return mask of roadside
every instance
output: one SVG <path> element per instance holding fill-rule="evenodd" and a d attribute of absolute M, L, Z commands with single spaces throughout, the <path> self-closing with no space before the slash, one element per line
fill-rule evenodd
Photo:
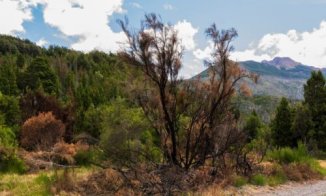
<path fill-rule="evenodd" d="M 254 195 L 258 196 L 262 195 L 267 196 L 265 195 L 290 196 L 321 196 L 326 194 L 326 180 L 321 180 L 323 181 L 312 181 L 300 183 L 290 182 L 283 185 L 280 185 L 276 187 L 264 186 L 266 187 L 260 187 L 249 185 L 245 186 L 240 189 L 229 192 L 228 194 L 233 195 L 231 194 L 240 195 Z"/>
<path fill-rule="evenodd" d="M 326 195 L 326 179 L 322 180 L 320 180 L 301 182 L 290 182 L 274 187 L 268 186 L 264 186 L 258 187 L 260 186 L 247 185 L 243 187 L 239 188 L 232 188 L 230 191 L 226 192 L 226 195 L 254 195 L 258 196 L 262 195 L 266 196 L 266 195 L 289 196 L 319 196 Z M 321 167 L 326 168 L 326 161 L 324 160 L 319 160 L 318 163 L 319 161 Z"/>

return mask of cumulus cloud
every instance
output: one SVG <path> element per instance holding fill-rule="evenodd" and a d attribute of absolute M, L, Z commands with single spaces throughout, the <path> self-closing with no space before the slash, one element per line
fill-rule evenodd
<path fill-rule="evenodd" d="M 0 0 L 0 18 L 10 18 L 10 20 L 2 20 L 6 23 L 0 26 L 0 33 L 7 34 L 13 34 L 17 32 L 24 32 L 24 29 L 22 25 L 24 21 L 34 19 L 30 10 L 38 5 L 43 5 L 43 15 L 45 23 L 59 30 L 65 38 L 70 38 L 74 37 L 77 41 L 71 44 L 71 48 L 87 52 L 95 49 L 107 52 L 115 52 L 120 49 L 121 43 L 125 42 L 126 38 L 123 32 L 114 32 L 109 25 L 110 19 L 114 13 L 121 13 L 125 10 L 122 10 L 123 0 L 91 0 L 93 1 L 85 0 Z M 185 20 L 177 22 L 174 26 L 182 42 L 182 46 L 187 50 L 194 50 L 196 46 L 194 36 L 198 33 L 198 29 L 193 27 L 191 23 Z M 36 43 L 42 46 L 48 43 L 42 39 Z M 143 7 L 134 1 L 131 5 L 138 8 Z M 168 9 L 173 9 L 172 5 L 166 3 L 165 8 Z"/>
<path fill-rule="evenodd" d="M 191 23 L 185 20 L 177 22 L 174 26 L 175 30 L 177 30 L 178 34 L 178 36 L 181 40 L 183 47 L 187 50 L 191 50 L 195 49 L 196 45 L 195 43 L 194 36 L 198 33 L 198 29 L 193 27 Z"/>
<path fill-rule="evenodd" d="M 276 34 L 268 34 L 262 37 L 257 44 L 253 47 L 243 51 L 237 51 L 232 54 L 232 58 L 239 61 L 248 60 L 255 60 L 260 61 L 264 59 L 269 60 L 277 56 L 284 56 L 293 58 L 295 60 L 304 64 L 320 67 L 326 67 L 326 21 L 322 21 L 319 27 L 315 28 L 311 31 L 303 32 L 299 32 L 295 30 L 290 30 L 284 34 L 280 33 Z"/>
<path fill-rule="evenodd" d="M 36 46 L 37 45 L 41 47 L 45 46 L 45 45 L 49 43 L 43 38 L 42 38 L 36 42 Z"/>
<path fill-rule="evenodd" d="M 192 57 L 191 53 L 187 53 L 189 54 L 186 54 L 186 57 L 183 62 L 183 66 L 181 70 L 180 71 L 180 76 L 186 79 L 188 79 L 198 74 L 206 68 L 201 60 Z"/>
<path fill-rule="evenodd" d="M 25 1 L 0 0 L 0 19 L 1 17 L 0 33 L 3 34 L 15 35 L 19 32 L 24 32 L 23 22 L 25 21 L 29 21 L 33 19 L 31 11 L 31 8 L 29 3 Z"/>
<path fill-rule="evenodd" d="M 85 0 L 49 0 L 44 3 L 44 21 L 51 26 L 58 28 L 64 35 L 78 37 L 78 41 L 70 46 L 74 49 L 88 52 L 95 49 L 113 53 L 119 49 L 119 42 L 125 41 L 125 35 L 121 32 L 115 32 L 108 26 L 109 20 L 113 13 L 119 13 L 123 12 L 122 6 L 123 0 L 91 0 L 93 1 Z"/>
<path fill-rule="evenodd" d="M 255 60 L 255 61 L 270 60 L 277 56 L 284 57 L 289 57 L 295 60 L 304 64 L 313 66 L 322 67 L 326 67 L 326 43 L 326 21 L 322 21 L 319 27 L 314 29 L 310 31 L 303 32 L 299 32 L 295 30 L 290 30 L 286 33 L 268 34 L 264 35 L 256 44 L 251 45 L 248 49 L 241 51 L 235 51 L 231 53 L 231 58 L 236 61 Z M 209 58 L 213 50 L 213 46 L 210 41 L 208 45 L 205 49 L 196 49 L 193 53 L 196 58 L 201 60 Z"/>
<path fill-rule="evenodd" d="M 202 49 L 197 49 L 193 51 L 193 55 L 198 59 L 201 60 L 205 60 L 210 59 L 211 55 L 211 54 L 213 51 L 213 42 L 209 41 L 208 42 L 208 46 L 206 48 Z"/>
<path fill-rule="evenodd" d="M 78 41 L 70 45 L 74 49 L 84 51 L 90 51 L 96 49 L 108 52 L 114 52 L 118 50 L 121 42 L 125 41 L 125 35 L 121 32 L 115 32 L 109 27 L 110 17 L 115 13 L 121 13 L 125 11 L 122 8 L 123 0 L 91 0 L 93 1 L 87 0 L 0 0 L 0 16 L 2 19 L 0 27 L 0 33 L 15 35 L 19 32 L 25 32 L 23 25 L 24 21 L 29 21 L 33 19 L 32 8 L 40 4 L 44 6 L 43 14 L 45 23 L 58 29 L 65 37 L 76 37 Z M 38 44 L 46 44 L 43 40 L 39 40 Z"/>

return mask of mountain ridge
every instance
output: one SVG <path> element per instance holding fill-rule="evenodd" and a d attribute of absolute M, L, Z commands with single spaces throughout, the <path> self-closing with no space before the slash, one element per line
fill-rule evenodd
<path fill-rule="evenodd" d="M 324 75 L 326 75 L 326 68 L 319 68 L 312 66 L 304 65 L 301 63 L 294 60 L 289 57 L 276 57 L 270 61 L 265 60 L 260 62 L 254 61 L 252 60 L 239 62 L 240 66 L 249 71 L 257 74 L 259 77 L 257 84 L 255 84 L 248 80 L 246 80 L 253 91 L 254 95 L 267 95 L 281 97 L 286 97 L 292 99 L 303 99 L 303 86 L 307 80 L 310 76 L 312 71 L 321 70 Z M 200 77 L 201 80 L 205 80 L 208 76 L 208 69 L 205 70 L 192 78 L 196 78 Z"/>

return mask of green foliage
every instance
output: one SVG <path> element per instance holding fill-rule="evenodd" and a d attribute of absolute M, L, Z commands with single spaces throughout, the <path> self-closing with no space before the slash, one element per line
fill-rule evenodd
<path fill-rule="evenodd" d="M 53 175 L 48 175 L 44 173 L 40 173 L 34 180 L 34 183 L 38 184 L 40 186 L 44 188 L 40 190 L 39 194 L 42 195 L 46 196 L 47 195 L 51 195 L 51 187 L 52 185 L 55 181 L 55 176 Z"/>
<path fill-rule="evenodd" d="M 19 103 L 18 99 L 12 96 L 3 95 L 0 91 L 0 113 L 3 114 L 4 120 L 4 124 L 11 126 L 17 125 L 20 121 L 20 112 Z"/>
<path fill-rule="evenodd" d="M 254 185 L 261 186 L 263 186 L 267 184 L 267 180 L 266 176 L 265 176 L 261 174 L 259 174 L 252 176 L 250 179 L 250 183 Z"/>
<path fill-rule="evenodd" d="M 248 142 L 252 141 L 253 139 L 257 138 L 258 135 L 260 130 L 262 127 L 262 123 L 260 119 L 255 111 L 253 111 L 251 115 L 248 118 L 245 124 L 243 129 L 246 134 L 248 138 L 247 137 Z"/>
<path fill-rule="evenodd" d="M 241 176 L 236 176 L 233 180 L 233 185 L 236 187 L 241 187 L 245 185 L 245 183 L 246 185 L 248 181 L 245 177 Z"/>
<path fill-rule="evenodd" d="M 34 57 L 39 55 L 43 53 L 42 48 L 39 47 L 28 40 L 22 40 L 18 38 L 11 36 L 1 35 L 0 38 L 0 54 L 22 54 L 32 56 Z"/>
<path fill-rule="evenodd" d="M 23 69 L 24 68 L 26 64 L 26 60 L 24 56 L 20 54 L 20 56 L 19 54 L 16 60 L 16 65 L 19 67 L 17 68 Z"/>
<path fill-rule="evenodd" d="M 325 83 L 326 83 L 325 79 L 321 71 L 317 71 L 319 72 L 312 72 L 310 78 L 304 86 L 304 93 L 305 103 L 306 103 L 314 110 L 316 110 L 313 112 L 318 112 L 319 109 L 317 107 L 322 105 L 325 103 L 326 95 Z"/>
<path fill-rule="evenodd" d="M 326 169 L 320 166 L 319 162 L 311 156 L 309 154 L 305 145 L 301 143 L 299 143 L 297 148 L 292 149 L 288 147 L 273 150 L 267 153 L 267 158 L 271 161 L 276 161 L 281 164 L 286 165 L 307 166 L 308 166 L 310 170 L 324 176 L 326 176 Z M 282 180 L 282 178 L 285 182 L 286 178 L 285 176 L 284 178 L 284 171 L 280 169 L 275 173 L 273 178 L 270 179 L 274 180 L 278 180 L 276 179 Z"/>
<path fill-rule="evenodd" d="M 148 129 L 148 130 L 142 132 L 140 139 L 142 146 L 143 151 L 146 152 L 148 158 L 155 162 L 160 162 L 162 159 L 162 153 L 160 147 L 159 149 L 160 140 L 159 142 L 159 137 L 153 133 L 153 131 Z"/>
<path fill-rule="evenodd" d="M 16 81 L 16 75 L 15 66 L 8 64 L 10 63 L 6 63 L 1 65 L 0 66 L 0 92 L 4 93 L 6 95 L 17 95 L 18 93 L 18 87 Z"/>
<path fill-rule="evenodd" d="M 325 167 L 321 167 L 320 163 L 316 160 L 314 159 L 310 159 L 307 164 L 309 165 L 309 166 L 312 170 L 313 171 L 314 171 L 322 175 L 322 176 L 326 176 L 326 169 Z"/>
<path fill-rule="evenodd" d="M 311 73 L 311 77 L 304 86 L 304 96 L 305 100 L 304 103 L 307 104 L 309 110 L 311 115 L 312 120 L 314 127 L 314 132 L 313 137 L 317 142 L 318 147 L 322 150 L 326 150 L 326 94 L 326 85 L 325 87 L 326 82 L 324 77 L 320 70 L 317 72 L 313 72 Z"/>
<path fill-rule="evenodd" d="M 19 82 L 20 89 L 24 90 L 27 89 L 35 90 L 39 89 L 43 89 L 44 91 L 45 92 L 50 94 L 54 93 L 55 94 L 59 92 L 59 86 L 58 77 L 50 66 L 48 60 L 45 58 L 39 58 L 41 57 L 34 59 L 30 66 L 28 66 L 26 72 L 23 73 L 21 80 L 20 84 Z"/>
<path fill-rule="evenodd" d="M 296 106 L 292 127 L 293 128 L 291 128 L 295 138 L 296 142 L 302 142 L 306 144 L 311 140 L 314 133 L 313 128 L 313 123 L 311 114 L 307 106 L 305 105 L 300 104 Z"/>
<path fill-rule="evenodd" d="M 161 154 L 157 147 L 154 143 L 154 137 L 151 130 L 148 122 L 147 122 L 142 109 L 137 107 L 131 107 L 124 99 L 118 99 L 109 105 L 103 106 L 103 113 L 102 114 L 105 120 L 103 122 L 101 126 L 101 143 L 105 151 L 107 156 L 114 162 L 118 164 L 127 164 L 136 161 L 149 160 L 156 160 L 161 158 Z"/>
<path fill-rule="evenodd" d="M 311 159 L 312 159 L 308 153 L 308 152 L 305 145 L 301 143 L 299 143 L 297 148 L 292 148 L 286 147 L 278 149 L 273 150 L 269 152 L 268 152 L 267 156 L 271 159 L 269 160 L 274 160 L 282 164 L 287 164 L 296 162 L 297 163 L 301 163 L 309 161 Z"/>
<path fill-rule="evenodd" d="M 276 186 L 284 183 L 288 180 L 287 177 L 287 176 L 282 166 L 278 164 L 274 164 L 273 167 L 273 171 L 270 176 L 269 175 L 267 180 L 268 185 L 272 186 Z"/>
<path fill-rule="evenodd" d="M 83 116 L 80 115 L 78 116 L 83 118 L 83 120 L 78 120 L 79 124 L 77 124 L 78 128 L 77 128 L 79 132 L 85 132 L 92 136 L 92 137 L 99 138 L 101 134 L 102 126 L 106 113 L 105 106 L 101 106 L 97 107 L 91 106 L 84 112 L 83 111 Z"/>
<path fill-rule="evenodd" d="M 16 141 L 16 136 L 13 130 L 10 128 L 3 125 L 0 125 L 0 148 L 1 146 L 4 147 L 12 147 L 16 146 L 17 142 Z"/>
<path fill-rule="evenodd" d="M 233 101 L 235 106 L 240 110 L 241 116 L 247 116 L 251 115 L 253 109 L 264 123 L 270 123 L 271 121 L 271 117 L 274 115 L 275 111 L 275 105 L 279 104 L 280 98 L 276 97 L 269 96 L 265 96 L 259 95 L 261 96 L 254 95 L 256 96 L 248 97 L 240 96 L 236 96 Z"/>
<path fill-rule="evenodd" d="M 293 119 L 291 110 L 289 104 L 289 103 L 286 98 L 282 98 L 278 107 L 277 108 L 275 119 L 272 121 L 271 128 L 273 140 L 275 145 L 279 147 L 290 146 L 295 146 L 296 144 L 294 140 L 293 135 L 291 128 L 292 124 L 292 119 Z"/>
<path fill-rule="evenodd" d="M 100 152 L 96 149 L 91 149 L 87 150 L 82 150 L 78 151 L 74 157 L 74 159 L 77 165 L 85 166 L 89 166 L 93 163 L 97 161 L 99 158 L 99 156 Z"/>
<path fill-rule="evenodd" d="M 26 171 L 26 167 L 24 163 L 17 155 L 14 150 L 15 149 L 7 148 L 0 148 L 0 173 L 18 173 L 20 174 L 25 172 Z"/>

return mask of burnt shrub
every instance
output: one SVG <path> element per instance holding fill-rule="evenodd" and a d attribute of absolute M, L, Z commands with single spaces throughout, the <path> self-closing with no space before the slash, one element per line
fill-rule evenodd
<path fill-rule="evenodd" d="M 21 130 L 21 146 L 28 150 L 50 150 L 54 145 L 56 143 L 62 138 L 65 132 L 65 125 L 61 121 L 56 119 L 51 111 L 46 113 L 41 113 L 38 115 L 30 118 L 23 123 Z"/>

